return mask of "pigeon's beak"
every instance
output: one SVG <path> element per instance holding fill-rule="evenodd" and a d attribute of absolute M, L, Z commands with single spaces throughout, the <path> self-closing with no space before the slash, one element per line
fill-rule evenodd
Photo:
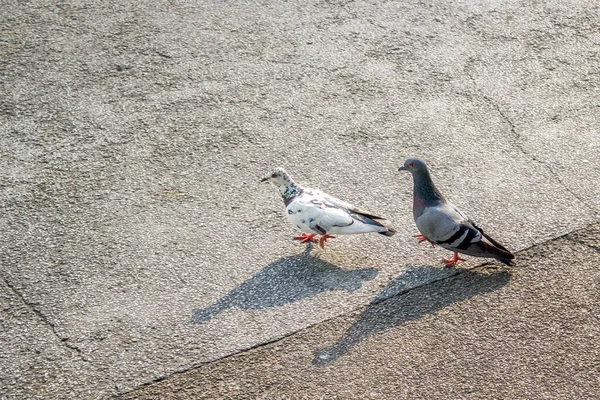
<path fill-rule="evenodd" d="M 398 168 L 398 171 L 406 171 L 409 169 L 407 168 L 408 167 L 402 166 Z"/>
<path fill-rule="evenodd" d="M 269 177 L 265 177 L 261 179 L 260 182 L 266 182 L 271 178 Z"/>

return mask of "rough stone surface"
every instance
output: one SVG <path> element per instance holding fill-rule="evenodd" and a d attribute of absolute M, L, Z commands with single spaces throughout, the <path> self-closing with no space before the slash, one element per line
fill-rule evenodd
<path fill-rule="evenodd" d="M 599 220 L 598 47 L 600 36 L 596 1 L 478 2 L 392 1 L 171 1 L 131 2 L 75 0 L 5 0 L 0 15 L 0 274 L 15 295 L 44 318 L 30 323 L 47 325 L 45 341 L 60 344 L 66 358 L 75 350 L 86 359 L 79 367 L 91 376 L 102 370 L 107 378 L 94 381 L 99 393 L 125 392 L 150 382 L 279 338 L 447 275 L 439 266 L 447 251 L 416 244 L 411 213 L 411 176 L 395 171 L 407 156 L 420 155 L 431 163 L 434 179 L 445 194 L 508 248 L 518 251 L 588 225 Z M 389 239 L 375 234 L 334 239 L 325 250 L 309 249 L 289 239 L 296 233 L 283 217 L 281 200 L 275 188 L 257 183 L 267 170 L 282 165 L 301 183 L 311 184 L 387 218 L 400 233 Z M 10 375 L 5 392 L 15 392 L 20 377 Z M 36 354 L 23 353 L 23 366 L 36 361 Z M 60 398 L 85 398 L 67 388 Z M 0 356 L 9 360 L 13 355 L 3 346 Z"/>
<path fill-rule="evenodd" d="M 123 400 L 146 399 L 280 399 L 346 399 L 357 398 L 380 399 L 487 399 L 492 398 L 515 399 L 594 399 L 600 397 L 600 343 L 596 340 L 600 332 L 600 274 L 598 270 L 600 251 L 564 237 L 519 253 L 520 267 L 510 270 L 481 267 L 461 271 L 453 276 L 358 310 L 350 314 L 314 326 L 277 342 L 203 366 L 125 395 Z M 597 224 L 594 239 L 600 241 Z M 590 229 L 578 233 L 587 235 L 594 231 Z"/>
<path fill-rule="evenodd" d="M 99 399 L 107 398 L 117 393 L 107 371 L 92 365 L 85 355 L 77 348 L 67 344 L 53 332 L 53 327 L 49 325 L 44 314 L 39 311 L 35 305 L 26 304 L 18 294 L 2 280 L 0 280 L 0 342 L 2 346 L 0 353 L 0 399 L 7 400 L 36 399 L 58 399 L 67 396 L 74 398 Z"/>

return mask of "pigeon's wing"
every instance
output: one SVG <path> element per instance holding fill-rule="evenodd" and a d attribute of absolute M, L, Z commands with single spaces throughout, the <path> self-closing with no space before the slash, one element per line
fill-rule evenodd
<path fill-rule="evenodd" d="M 308 193 L 323 202 L 326 207 L 334 207 L 348 214 L 354 220 L 366 225 L 371 225 L 371 228 L 363 228 L 353 227 L 354 230 L 359 229 L 366 232 L 376 231 L 387 236 L 393 236 L 396 232 L 394 229 L 387 225 L 387 221 L 383 218 L 372 213 L 363 211 L 352 204 L 339 199 L 326 193 L 316 189 L 309 189 Z"/>
<path fill-rule="evenodd" d="M 463 215 L 454 207 L 448 203 L 440 203 L 436 205 L 424 208 L 422 214 L 414 221 L 422 235 L 426 237 L 431 242 L 440 244 L 446 242 L 453 243 L 460 238 L 465 232 L 460 226 L 468 222 L 468 218 Z M 456 236 L 459 231 L 462 231 L 460 236 Z"/>
<path fill-rule="evenodd" d="M 334 206 L 338 208 L 349 210 L 355 207 L 352 204 L 344 201 L 336 197 L 330 195 L 318 189 L 310 188 L 305 188 L 305 193 L 312 198 L 320 200 L 327 203 L 331 206 Z"/>
<path fill-rule="evenodd" d="M 483 257 L 492 257 L 511 265 L 510 260 L 515 257 L 508 250 L 486 234 L 478 227 L 465 215 L 450 203 L 444 203 L 433 207 L 426 208 L 424 212 L 417 220 L 417 226 L 421 232 L 428 240 L 449 250 L 474 256 Z"/>
<path fill-rule="evenodd" d="M 335 205 L 336 207 L 344 209 L 356 214 L 359 214 L 368 218 L 373 219 L 385 220 L 385 219 L 372 213 L 363 210 L 350 203 L 346 202 L 319 190 L 313 189 L 314 193 L 329 203 Z"/>
<path fill-rule="evenodd" d="M 323 234 L 330 231 L 333 227 L 345 227 L 354 223 L 353 219 L 345 209 L 338 207 L 322 198 L 311 193 L 307 193 L 295 201 L 298 207 L 303 213 L 305 221 L 309 221 L 309 225 L 312 230 L 319 232 Z"/>

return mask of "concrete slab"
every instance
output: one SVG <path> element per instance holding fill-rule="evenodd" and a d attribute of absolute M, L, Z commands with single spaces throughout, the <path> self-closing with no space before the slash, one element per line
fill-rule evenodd
<path fill-rule="evenodd" d="M 598 115 L 600 88 L 596 84 L 598 76 L 596 48 L 600 42 L 600 37 L 595 18 L 590 16 L 584 3 L 573 4 L 566 8 L 556 2 L 534 4 L 535 13 L 521 12 L 521 6 L 515 4 L 507 7 L 500 13 L 485 13 L 473 15 L 461 28 L 480 39 L 469 42 L 470 54 L 464 67 L 482 96 L 502 115 L 514 138 L 516 146 L 531 156 L 534 162 L 546 166 L 548 178 L 560 180 L 578 198 L 577 203 L 582 207 L 591 208 L 598 212 L 600 205 L 600 188 L 585 185 L 581 177 L 595 181 L 599 178 L 600 122 Z"/>
<path fill-rule="evenodd" d="M 4 400 L 80 398 L 97 399 L 107 398 L 118 393 L 107 372 L 92 364 L 79 349 L 60 339 L 53 331 L 53 327 L 46 322 L 45 316 L 30 305 L 25 303 L 19 295 L 2 280 L 0 280 L 0 340 L 2 344 L 0 348 L 0 398 Z"/>
<path fill-rule="evenodd" d="M 597 227 L 532 248 L 519 254 L 521 266 L 510 271 L 488 267 L 457 271 L 458 274 L 317 325 L 271 344 L 211 363 L 125 395 L 122 400 L 147 399 L 287 398 L 310 399 L 330 398 L 334 399 L 365 398 L 369 399 L 528 398 L 594 399 L 600 395 L 600 345 L 596 339 L 600 331 L 600 299 L 598 295 L 600 251 L 576 239 L 584 235 L 600 241 Z"/>
<path fill-rule="evenodd" d="M 599 140 L 595 126 L 595 86 L 567 83 L 591 73 L 598 18 L 592 1 L 523 7 L 518 2 L 441 4 L 370 2 L 155 2 L 140 4 L 77 1 L 66 4 L 43 1 L 8 2 L 3 9 L 3 68 L 0 135 L 0 200 L 3 204 L 2 273 L 27 303 L 36 304 L 61 340 L 77 348 L 122 391 L 284 336 L 380 299 L 381 291 L 395 281 L 389 294 L 445 277 L 446 271 L 436 269 L 445 251 L 416 245 L 410 207 L 411 178 L 395 171 L 406 156 L 421 155 L 431 162 L 435 180 L 448 197 L 512 250 L 520 250 L 599 220 L 594 198 L 600 179 L 594 169 L 598 158 L 593 154 Z M 289 240 L 295 232 L 282 217 L 282 205 L 275 189 L 257 182 L 269 168 L 284 165 L 300 182 L 313 185 L 389 218 L 400 233 L 390 239 L 376 235 L 335 239 L 325 251 L 311 250 Z M 556 168 L 541 145 L 551 142 L 554 150 L 575 145 L 567 131 L 577 131 L 584 148 L 579 158 L 561 155 Z M 570 120 L 569 125 L 558 125 L 548 138 L 537 136 L 547 129 L 550 110 Z M 558 66 L 540 78 L 532 59 Z M 577 109 L 577 118 L 569 118 L 572 104 L 589 105 Z M 580 167 L 584 156 L 590 167 Z M 549 26 L 551 36 L 540 33 Z"/>

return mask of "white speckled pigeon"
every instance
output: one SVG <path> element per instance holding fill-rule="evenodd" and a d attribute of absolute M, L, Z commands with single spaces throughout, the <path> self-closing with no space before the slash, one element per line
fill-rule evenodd
<path fill-rule="evenodd" d="M 363 211 L 350 204 L 318 190 L 301 186 L 295 182 L 283 168 L 276 168 L 268 172 L 267 176 L 260 181 L 265 182 L 272 182 L 278 187 L 282 195 L 288 220 L 295 226 L 302 231 L 302 235 L 294 238 L 303 242 L 317 241 L 315 236 L 320 235 L 319 244 L 323 249 L 325 241 L 329 238 L 335 238 L 331 235 L 340 235 L 376 232 L 386 236 L 393 236 L 397 232 L 386 225 L 383 218 Z"/>
<path fill-rule="evenodd" d="M 503 246 L 488 235 L 470 219 L 449 202 L 445 198 L 432 182 L 426 163 L 421 158 L 408 158 L 399 170 L 410 171 L 414 182 L 413 207 L 413 214 L 415 222 L 421 234 L 415 235 L 421 243 L 426 240 L 454 252 L 454 257 L 449 259 L 442 259 L 447 266 L 452 266 L 458 261 L 465 261 L 457 255 L 461 253 L 477 257 L 485 257 L 494 258 L 507 265 L 514 265 L 514 255 Z"/>

